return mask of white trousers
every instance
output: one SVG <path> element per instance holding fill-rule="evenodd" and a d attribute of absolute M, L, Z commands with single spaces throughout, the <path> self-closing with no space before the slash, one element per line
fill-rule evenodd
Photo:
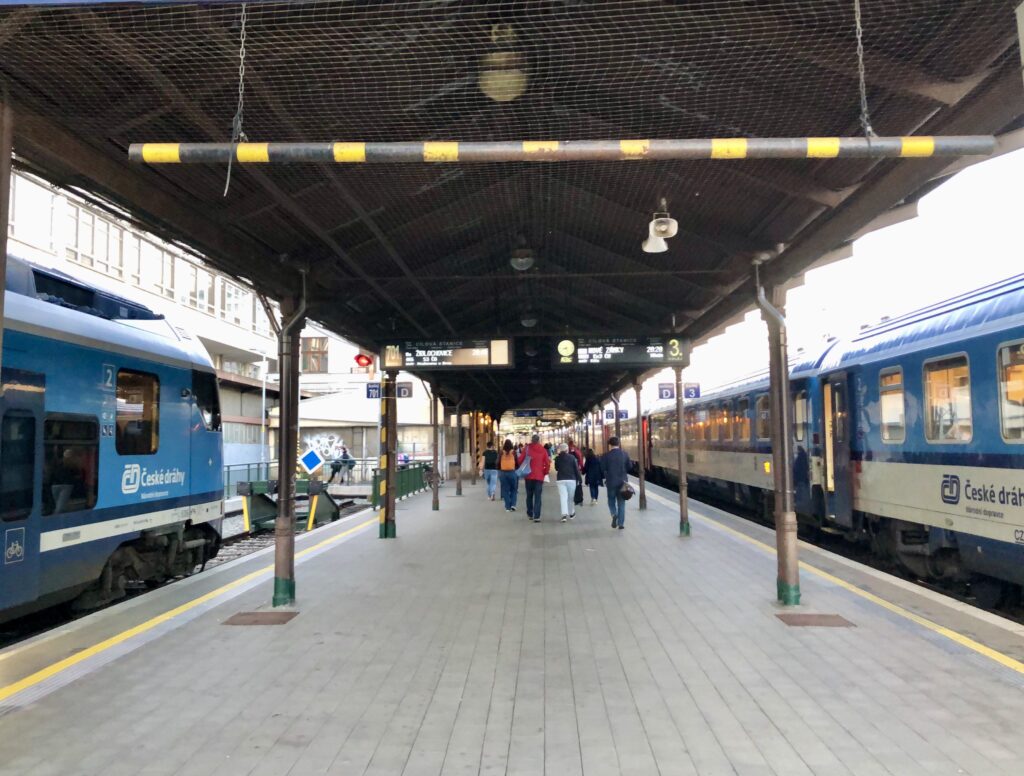
<path fill-rule="evenodd" d="M 576 481 L 558 480 L 557 484 L 559 495 L 561 511 L 560 515 L 567 516 L 575 513 L 574 497 L 576 486 Z"/>

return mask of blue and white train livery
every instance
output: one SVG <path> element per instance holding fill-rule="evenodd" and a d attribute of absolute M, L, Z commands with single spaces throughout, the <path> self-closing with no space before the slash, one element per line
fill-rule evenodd
<path fill-rule="evenodd" d="M 1018 276 L 871 327 L 846 341 L 833 341 L 814 359 L 791 367 L 795 486 L 798 515 L 804 530 L 827 531 L 870 543 L 874 551 L 923 578 L 969 581 L 991 601 L 1024 585 L 1024 276 Z M 686 406 L 688 484 L 693 493 L 705 492 L 771 513 L 771 488 L 768 381 L 764 378 L 724 389 Z M 677 481 L 675 412 L 652 412 L 645 425 L 652 476 Z"/>
<path fill-rule="evenodd" d="M 0 532 L 3 538 L 3 561 L 0 565 L 0 620 L 69 600 L 77 608 L 91 608 L 124 596 L 126 587 L 188 573 L 218 552 L 223 511 L 221 424 L 216 376 L 202 345 L 144 307 L 87 286 L 63 274 L 9 257 L 5 298 L 0 406 Z"/>

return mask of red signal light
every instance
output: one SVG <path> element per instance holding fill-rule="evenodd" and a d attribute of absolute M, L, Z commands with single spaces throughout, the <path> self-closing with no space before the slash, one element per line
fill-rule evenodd
<path fill-rule="evenodd" d="M 358 366 L 365 368 L 370 366 L 373 362 L 373 358 L 365 353 L 360 353 L 355 356 L 355 361 Z"/>

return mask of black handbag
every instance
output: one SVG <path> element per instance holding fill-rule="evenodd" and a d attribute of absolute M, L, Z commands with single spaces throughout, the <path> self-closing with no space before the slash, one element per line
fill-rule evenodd
<path fill-rule="evenodd" d="M 574 505 L 580 505 L 584 502 L 583 487 L 581 481 L 577 481 L 574 497 Z"/>
<path fill-rule="evenodd" d="M 635 492 L 635 491 L 631 484 L 627 482 L 623 484 L 620 490 L 620 495 L 624 500 L 628 500 L 632 498 Z"/>

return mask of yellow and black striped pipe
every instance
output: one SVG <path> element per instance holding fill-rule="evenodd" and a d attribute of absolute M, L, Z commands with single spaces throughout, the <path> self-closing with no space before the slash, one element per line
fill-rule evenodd
<path fill-rule="evenodd" d="M 967 136 L 847 137 L 599 140 L 558 141 L 429 142 L 221 143 L 145 143 L 129 145 L 129 158 L 133 161 L 154 164 L 227 163 L 231 158 L 240 163 L 386 163 L 445 162 L 474 163 L 497 162 L 739 159 L 901 158 L 988 155 L 995 150 L 995 137 Z"/>

